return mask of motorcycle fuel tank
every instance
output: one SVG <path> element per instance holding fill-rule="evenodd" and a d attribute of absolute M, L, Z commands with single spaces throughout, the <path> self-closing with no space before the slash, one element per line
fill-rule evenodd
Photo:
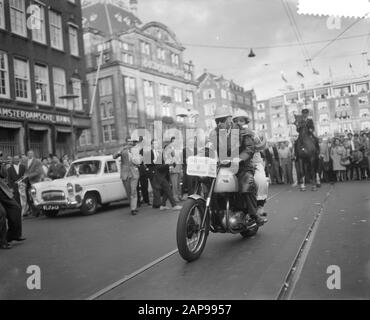
<path fill-rule="evenodd" d="M 221 168 L 217 176 L 216 181 L 214 192 L 217 193 L 235 193 L 239 191 L 238 179 L 237 178 L 233 172 L 228 168 Z"/>

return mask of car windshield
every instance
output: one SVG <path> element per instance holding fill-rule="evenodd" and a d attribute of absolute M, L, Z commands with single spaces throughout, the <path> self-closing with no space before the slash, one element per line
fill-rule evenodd
<path fill-rule="evenodd" d="M 76 162 L 72 164 L 67 174 L 67 177 L 79 175 L 95 175 L 99 173 L 101 166 L 101 162 L 99 161 L 82 161 L 80 162 Z"/>

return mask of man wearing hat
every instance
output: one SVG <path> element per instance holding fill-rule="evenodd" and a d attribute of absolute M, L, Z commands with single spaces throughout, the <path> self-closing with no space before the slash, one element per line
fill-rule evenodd
<path fill-rule="evenodd" d="M 135 141 L 129 138 L 127 138 L 123 146 L 122 150 L 114 155 L 114 159 L 121 158 L 121 179 L 124 185 L 127 195 L 130 200 L 131 214 L 135 216 L 138 212 L 137 207 L 137 200 L 138 202 L 137 193 L 137 187 L 140 176 L 139 167 L 142 161 L 139 150 L 137 151 L 133 149 L 135 145 L 138 141 Z"/>
<path fill-rule="evenodd" d="M 317 152 L 319 152 L 320 149 L 319 142 L 318 138 L 315 136 L 314 131 L 315 133 L 315 128 L 313 120 L 310 118 L 309 117 L 309 113 L 310 113 L 309 109 L 305 108 L 302 111 L 302 117 L 297 126 L 297 132 L 300 132 L 301 128 L 306 127 L 307 129 L 307 131 L 312 138 L 315 144 Z"/>

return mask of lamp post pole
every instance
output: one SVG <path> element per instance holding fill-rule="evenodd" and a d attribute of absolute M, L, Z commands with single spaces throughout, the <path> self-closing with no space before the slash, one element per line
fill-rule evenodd
<path fill-rule="evenodd" d="M 61 98 L 60 99 L 66 100 L 68 105 L 68 108 L 70 112 L 71 130 L 72 145 L 73 157 L 75 157 L 76 153 L 76 152 L 75 131 L 73 117 L 73 115 L 75 111 L 75 99 L 79 98 L 79 96 L 77 95 L 72 94 L 68 94 L 64 96 L 59 97 Z M 71 101 L 72 103 L 72 108 L 69 107 L 69 102 Z"/>

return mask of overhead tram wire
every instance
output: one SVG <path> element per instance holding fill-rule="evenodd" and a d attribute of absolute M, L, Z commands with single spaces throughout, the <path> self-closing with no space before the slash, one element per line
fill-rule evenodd
<path fill-rule="evenodd" d="M 368 12 L 361 18 L 355 21 L 347 27 L 341 32 L 340 32 L 338 36 L 337 36 L 328 43 L 322 48 L 318 51 L 312 56 L 312 60 L 316 59 L 323 51 L 336 41 L 345 33 L 354 26 L 360 22 L 368 16 L 370 12 Z"/>
<path fill-rule="evenodd" d="M 311 59 L 308 51 L 303 41 L 302 35 L 300 31 L 292 10 L 289 4 L 286 0 L 281 0 L 282 5 L 289 20 L 298 42 L 301 48 L 301 50 L 306 62 L 311 65 L 312 68 Z"/>
<path fill-rule="evenodd" d="M 251 48 L 252 47 L 257 50 L 272 49 L 295 47 L 301 46 L 301 44 L 299 43 L 290 43 L 278 45 L 268 46 L 269 45 L 263 46 L 252 46 L 254 45 L 246 46 L 236 46 L 224 45 L 220 45 L 189 43 L 183 43 L 184 46 L 190 47 L 194 47 L 214 49 L 240 50 L 247 50 Z M 360 34 L 351 36 L 341 37 L 337 39 L 336 40 L 336 41 L 340 41 L 359 38 L 362 38 L 369 35 L 369 33 L 363 33 L 365 34 Z M 331 42 L 333 40 L 331 39 L 328 39 L 324 40 L 320 40 L 308 42 L 305 42 L 302 44 L 307 45 L 312 45 Z"/>

